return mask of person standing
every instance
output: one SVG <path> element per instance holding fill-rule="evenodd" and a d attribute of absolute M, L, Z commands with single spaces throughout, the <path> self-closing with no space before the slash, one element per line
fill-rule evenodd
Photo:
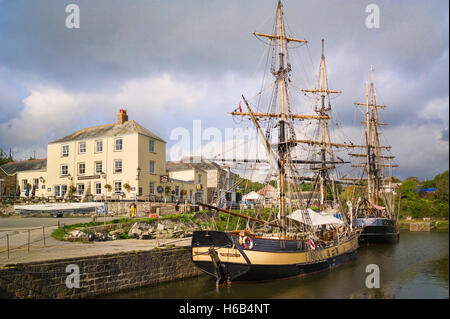
<path fill-rule="evenodd" d="M 134 218 L 136 209 L 136 205 L 137 204 L 133 203 L 131 205 L 131 218 Z"/>

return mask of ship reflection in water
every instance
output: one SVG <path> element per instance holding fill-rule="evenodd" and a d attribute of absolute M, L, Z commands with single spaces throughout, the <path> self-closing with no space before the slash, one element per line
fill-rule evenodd
<path fill-rule="evenodd" d="M 215 289 L 214 278 L 207 276 L 164 284 L 157 287 L 149 287 L 105 296 L 101 298 L 146 298 L 150 299 L 159 298 L 200 298 L 275 298 L 290 299 L 313 298 L 329 299 L 340 298 L 449 298 L 449 234 L 432 232 L 416 233 L 402 232 L 400 242 L 396 244 L 382 244 L 360 247 L 355 261 L 340 267 L 302 278 L 284 279 L 260 283 L 233 284 L 229 287 Z M 365 271 L 368 264 L 375 264 L 379 266 L 380 272 L 380 288 L 368 289 L 365 285 L 366 277 L 370 274 Z"/>

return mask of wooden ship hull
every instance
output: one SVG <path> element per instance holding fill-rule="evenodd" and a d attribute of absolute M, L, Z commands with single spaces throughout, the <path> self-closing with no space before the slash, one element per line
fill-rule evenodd
<path fill-rule="evenodd" d="M 355 258 L 359 246 L 357 236 L 352 237 L 336 245 L 312 250 L 307 246 L 303 240 L 281 240 L 277 238 L 266 238 L 254 236 L 243 237 L 237 232 L 230 232 L 206 230 L 193 232 L 191 251 L 192 262 L 202 271 L 216 278 L 216 285 L 234 282 L 247 282 L 271 280 L 306 275 L 330 269 L 349 262 Z"/>
<path fill-rule="evenodd" d="M 400 238 L 400 234 L 395 220 L 384 218 L 358 218 L 354 220 L 354 225 L 361 228 L 362 230 L 359 240 L 360 244 L 387 243 L 394 243 L 398 242 Z"/>

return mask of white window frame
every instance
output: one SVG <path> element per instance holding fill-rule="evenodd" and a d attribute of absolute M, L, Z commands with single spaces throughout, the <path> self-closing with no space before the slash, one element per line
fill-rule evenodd
<path fill-rule="evenodd" d="M 80 154 L 84 154 L 86 153 L 87 145 L 86 147 L 86 142 L 79 142 L 78 145 L 78 153 Z M 83 151 L 82 149 L 81 145 L 82 146 L 83 144 L 84 146 Z"/>
<path fill-rule="evenodd" d="M 114 181 L 114 193 L 116 194 L 120 194 L 122 191 L 122 182 L 120 181 Z M 118 192 L 116 187 L 118 183 L 119 185 L 120 183 L 120 188 Z"/>
<path fill-rule="evenodd" d="M 150 195 L 154 195 L 155 193 L 155 184 L 154 182 L 150 182 L 149 185 L 149 193 Z"/>
<path fill-rule="evenodd" d="M 102 187 L 101 182 L 96 182 L 94 185 L 94 191 L 96 195 L 101 195 L 102 193 Z M 97 190 L 97 186 L 100 185 L 100 186 Z M 98 191 L 99 189 L 99 193 Z"/>
<path fill-rule="evenodd" d="M 115 139 L 114 140 L 114 151 L 117 152 L 121 152 L 123 149 L 123 138 L 117 138 Z M 117 148 L 118 144 L 117 143 L 118 141 L 122 141 L 120 143 L 120 149 Z"/>
<path fill-rule="evenodd" d="M 61 164 L 60 169 L 60 176 L 68 176 L 69 174 L 68 168 L 68 164 Z M 63 171 L 63 167 L 66 167 L 67 172 L 64 174 Z"/>
<path fill-rule="evenodd" d="M 103 140 L 96 140 L 95 143 L 95 153 L 102 153 L 103 151 Z M 99 143 L 100 141 L 101 148 L 99 151 Z"/>
<path fill-rule="evenodd" d="M 68 157 L 69 155 L 69 145 L 67 144 L 63 145 L 61 147 L 61 157 Z M 64 152 L 65 149 L 67 149 L 67 152 Z"/>
<path fill-rule="evenodd" d="M 95 174 L 101 174 L 103 171 L 103 166 L 102 161 L 98 161 L 94 162 L 94 170 Z M 97 168 L 97 164 L 100 164 L 100 168 L 101 168 L 99 172 Z"/>
<path fill-rule="evenodd" d="M 85 184 L 83 183 L 79 183 L 81 184 L 77 184 L 77 194 L 78 196 L 82 196 L 84 194 L 85 190 Z M 81 187 L 79 186 L 83 186 L 82 187 L 83 192 L 80 194 Z"/>
<path fill-rule="evenodd" d="M 54 188 L 54 196 L 57 197 L 61 197 L 61 185 L 55 185 Z"/>
<path fill-rule="evenodd" d="M 154 153 L 155 153 L 155 140 L 151 139 L 149 141 L 149 152 Z"/>
<path fill-rule="evenodd" d="M 38 178 L 34 178 L 33 181 L 32 189 L 34 186 L 37 191 L 39 188 L 39 180 Z"/>
<path fill-rule="evenodd" d="M 64 184 L 59 186 L 61 186 L 61 196 L 64 196 L 67 192 L 67 185 Z M 63 190 L 64 188 L 64 192 Z"/>
<path fill-rule="evenodd" d="M 114 168 L 114 173 L 122 173 L 123 171 L 123 163 L 121 159 L 118 159 L 114 160 L 114 165 L 113 170 Z M 120 171 L 117 170 L 116 162 L 117 163 L 119 163 L 120 161 Z"/>
<path fill-rule="evenodd" d="M 86 174 L 86 166 L 85 162 L 79 162 L 77 166 L 77 171 L 78 175 L 83 176 Z M 83 173 L 81 173 L 80 166 L 83 165 Z"/>
<path fill-rule="evenodd" d="M 155 161 L 150 161 L 149 164 L 149 173 L 152 174 L 157 174 L 155 173 L 156 169 L 156 165 Z"/>

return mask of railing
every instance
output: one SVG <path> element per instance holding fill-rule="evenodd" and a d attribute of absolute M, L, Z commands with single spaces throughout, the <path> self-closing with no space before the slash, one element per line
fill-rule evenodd
<path fill-rule="evenodd" d="M 29 252 L 32 245 L 42 241 L 43 247 L 46 247 L 46 238 L 50 238 L 50 234 L 46 234 L 46 226 L 41 227 L 36 227 L 24 229 L 18 229 L 2 230 L 5 231 L 15 231 L 11 234 L 0 235 L 0 242 L 4 241 L 6 244 L 6 250 L 0 250 L 0 254 L 6 253 L 8 260 L 10 257 L 10 251 L 21 249 L 27 246 L 27 251 Z M 26 235 L 27 239 L 23 238 L 19 238 L 16 236 L 23 236 Z M 16 245 L 12 244 L 14 239 L 16 240 Z M 32 232 L 34 232 L 33 235 L 34 239 L 32 241 Z M 17 246 L 17 242 L 19 243 Z M 59 221 L 58 224 L 59 227 Z"/>

